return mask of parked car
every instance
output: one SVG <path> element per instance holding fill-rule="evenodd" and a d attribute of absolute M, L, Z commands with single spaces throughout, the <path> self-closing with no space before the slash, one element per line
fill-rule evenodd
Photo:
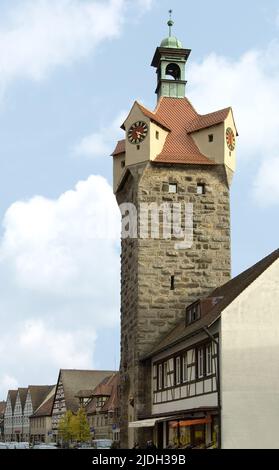
<path fill-rule="evenodd" d="M 14 441 L 12 442 L 8 442 L 4 443 L 9 447 L 6 448 L 11 449 L 29 449 L 29 442 L 20 442 Z"/>
<path fill-rule="evenodd" d="M 46 444 L 48 443 L 41 443 L 37 444 L 34 444 L 33 449 L 47 449 L 51 450 L 53 449 L 57 449 L 57 448 L 56 444 L 52 443 Z"/>
<path fill-rule="evenodd" d="M 92 447 L 96 449 L 110 449 L 112 444 L 112 440 L 108 439 L 97 439 L 92 441 Z"/>
<path fill-rule="evenodd" d="M 8 449 L 9 448 L 7 443 L 3 442 L 0 442 L 0 450 L 4 449 Z"/>

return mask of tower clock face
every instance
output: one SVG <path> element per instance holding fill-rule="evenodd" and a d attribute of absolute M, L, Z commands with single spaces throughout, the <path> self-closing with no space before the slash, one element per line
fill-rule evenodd
<path fill-rule="evenodd" d="M 233 151 L 235 148 L 235 136 L 233 131 L 229 126 L 226 130 L 226 139 L 227 145 L 229 149 L 229 150 Z"/>
<path fill-rule="evenodd" d="M 130 143 L 134 144 L 138 144 L 144 140 L 148 132 L 148 127 L 146 123 L 142 121 L 137 121 L 131 125 L 128 131 L 128 139 Z"/>

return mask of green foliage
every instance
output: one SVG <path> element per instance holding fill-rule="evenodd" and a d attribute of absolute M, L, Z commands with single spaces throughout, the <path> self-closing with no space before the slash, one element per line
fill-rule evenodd
<path fill-rule="evenodd" d="M 74 436 L 73 425 L 74 416 L 70 410 L 65 413 L 65 414 L 59 421 L 58 430 L 59 436 L 62 438 L 63 442 L 67 442 L 68 443 L 72 440 Z"/>
<path fill-rule="evenodd" d="M 75 440 L 79 441 L 80 442 L 85 442 L 91 439 L 90 429 L 85 411 L 83 407 L 81 407 L 78 411 L 76 416 L 73 417 L 73 432 Z"/>

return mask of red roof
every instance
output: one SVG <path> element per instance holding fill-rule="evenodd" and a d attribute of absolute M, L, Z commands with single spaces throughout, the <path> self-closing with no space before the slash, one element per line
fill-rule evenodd
<path fill-rule="evenodd" d="M 155 158 L 154 162 L 177 163 L 202 164 L 214 164 L 214 162 L 200 152 L 192 137 L 187 133 L 187 129 L 190 123 L 199 116 L 187 98 L 182 99 L 162 97 L 160 100 L 155 111 L 156 116 L 165 120 L 171 131 L 167 136 L 162 152 Z"/>
<path fill-rule="evenodd" d="M 199 115 L 199 113 L 187 127 L 187 132 L 189 133 L 197 131 L 201 129 L 207 128 L 221 123 L 226 119 L 231 109 L 230 107 L 223 109 L 215 112 L 204 115 Z"/>
<path fill-rule="evenodd" d="M 231 108 L 227 108 L 211 113 L 204 115 L 199 115 L 195 109 L 187 98 L 178 98 L 161 97 L 154 112 L 137 103 L 143 114 L 169 131 L 162 152 L 155 158 L 154 162 L 164 163 L 200 164 L 213 165 L 216 163 L 200 152 L 191 135 L 193 132 L 213 126 L 223 122 L 226 119 Z M 112 156 L 125 152 L 125 139 L 118 141 Z"/>
<path fill-rule="evenodd" d="M 125 139 L 123 139 L 118 141 L 116 146 L 112 154 L 111 155 L 111 156 L 115 156 L 125 152 Z"/>
<path fill-rule="evenodd" d="M 170 131 L 171 129 L 168 124 L 163 117 L 159 116 L 156 112 L 153 112 L 149 110 L 139 103 L 137 102 L 138 105 L 143 114 L 150 119 L 163 127 L 167 130 Z"/>

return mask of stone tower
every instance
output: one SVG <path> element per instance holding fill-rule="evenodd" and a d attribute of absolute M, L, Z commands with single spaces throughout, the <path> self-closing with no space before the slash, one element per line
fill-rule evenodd
<path fill-rule="evenodd" d="M 230 279 L 230 214 L 229 189 L 235 166 L 235 137 L 237 133 L 231 107 L 201 116 L 184 95 L 185 83 L 185 65 L 190 52 L 172 35 L 170 22 L 170 34 L 156 50 L 152 63 L 157 69 L 157 88 L 158 104 L 153 112 L 136 101 L 122 126 L 126 138 L 118 142 L 113 153 L 114 191 L 124 219 L 129 212 L 133 211 L 134 221 L 126 227 L 129 234 L 122 237 L 121 254 L 121 423 L 121 446 L 125 448 L 133 446 L 134 441 L 145 441 L 149 436 L 149 428 L 129 429 L 128 422 L 150 417 L 151 399 L 150 395 L 151 375 L 148 364 L 142 365 L 141 359 L 185 314 L 186 306 L 201 296 L 205 295 Z M 182 216 L 182 231 L 187 227 L 189 235 L 186 243 L 179 243 L 172 226 L 167 237 L 163 225 L 171 226 L 174 220 L 174 208 L 179 204 L 188 208 L 188 216 Z M 156 220 L 149 215 L 150 227 L 142 229 L 142 220 L 147 220 L 148 206 L 160 209 Z M 164 215 L 164 207 L 171 208 L 171 214 Z"/>

